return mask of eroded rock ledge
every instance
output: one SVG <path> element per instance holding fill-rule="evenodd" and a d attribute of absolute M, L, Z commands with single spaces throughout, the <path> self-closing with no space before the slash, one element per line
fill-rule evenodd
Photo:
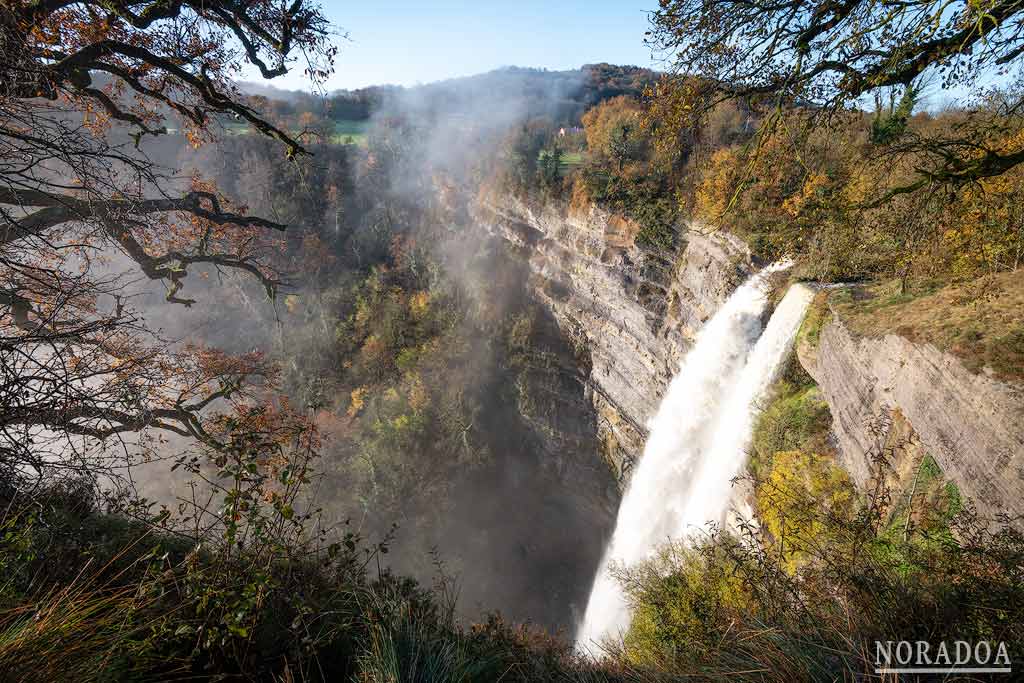
<path fill-rule="evenodd" d="M 648 423 L 700 327 L 752 271 L 749 249 L 735 236 L 689 229 L 674 254 L 655 253 L 636 244 L 637 224 L 589 204 L 583 208 L 554 204 L 533 206 L 506 195 L 480 197 L 470 208 L 476 223 L 503 239 L 530 267 L 535 295 L 549 307 L 561 329 L 589 359 L 588 393 L 598 415 L 598 435 L 621 488 L 646 439 Z M 966 369 L 956 358 L 929 345 L 917 344 L 895 334 L 877 338 L 857 337 L 835 314 L 820 332 L 816 348 L 800 347 L 801 361 L 820 386 L 832 412 L 834 435 L 843 465 L 861 487 L 871 479 L 874 456 L 892 446 L 894 437 L 903 434 L 905 453 L 930 454 L 984 515 L 1024 515 L 1024 389 Z"/>
<path fill-rule="evenodd" d="M 996 514 L 1024 515 L 1024 389 L 967 370 L 956 358 L 929 345 L 916 344 L 892 333 L 880 338 L 857 337 L 835 314 L 821 330 L 817 349 L 800 349 L 801 361 L 820 386 L 833 414 L 833 430 L 844 466 L 859 484 L 864 485 L 871 476 L 873 459 L 882 444 L 888 443 L 892 426 L 905 419 L 911 426 L 923 450 L 932 456 L 947 475 L 974 501 L 980 513 L 990 517 Z"/>
<path fill-rule="evenodd" d="M 648 423 L 697 331 L 751 272 L 750 252 L 741 240 L 725 233 L 702 234 L 699 230 L 688 230 L 675 253 L 655 253 L 636 244 L 637 224 L 592 205 L 580 208 L 549 204 L 537 208 L 504 194 L 479 199 L 471 209 L 476 222 L 511 245 L 513 251 L 528 262 L 538 298 L 547 304 L 564 332 L 589 354 L 589 393 L 598 414 L 598 430 L 606 457 L 622 485 L 644 445 Z"/>

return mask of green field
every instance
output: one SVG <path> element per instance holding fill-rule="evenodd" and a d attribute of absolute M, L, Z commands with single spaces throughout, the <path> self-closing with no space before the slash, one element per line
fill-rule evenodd
<path fill-rule="evenodd" d="M 335 144 L 355 144 L 361 147 L 367 147 L 367 131 L 369 127 L 369 121 L 345 120 L 336 120 L 334 133 L 331 137 L 330 141 Z"/>
<path fill-rule="evenodd" d="M 226 121 L 222 123 L 224 129 L 228 134 L 233 135 L 248 134 L 251 129 L 248 123 L 243 121 Z"/>
<path fill-rule="evenodd" d="M 563 152 L 559 164 L 560 173 L 563 177 L 568 175 L 582 165 L 583 161 L 583 154 L 580 152 Z M 541 162 L 548 153 L 546 150 L 541 150 L 538 155 L 538 162 Z"/>
<path fill-rule="evenodd" d="M 583 156 L 582 152 L 567 152 L 563 154 L 561 161 L 561 166 L 564 168 L 575 168 L 583 163 Z"/>
<path fill-rule="evenodd" d="M 365 148 L 367 144 L 367 131 L 369 127 L 369 121 L 349 120 L 334 120 L 334 131 L 330 138 L 331 144 L 353 144 Z M 224 130 L 230 135 L 239 135 L 251 133 L 252 129 L 247 122 L 231 121 L 223 122 Z M 291 129 L 290 133 L 294 135 L 301 131 Z"/>

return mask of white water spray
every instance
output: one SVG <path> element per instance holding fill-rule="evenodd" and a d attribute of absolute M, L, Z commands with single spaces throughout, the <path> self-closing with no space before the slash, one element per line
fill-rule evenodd
<path fill-rule="evenodd" d="M 576 644 L 584 652 L 596 652 L 604 640 L 621 638 L 630 623 L 630 612 L 620 586 L 610 572 L 611 565 L 631 566 L 649 558 L 658 545 L 682 538 L 710 522 L 722 523 L 729 508 L 731 481 L 742 469 L 756 411 L 755 403 L 774 380 L 788 352 L 814 292 L 804 285 L 792 285 L 762 333 L 760 318 L 768 304 L 766 280 L 769 274 L 787 268 L 789 263 L 777 263 L 755 275 L 735 291 L 718 312 L 702 328 L 672 382 L 651 425 L 649 439 L 620 506 L 615 530 L 599 569 Z"/>

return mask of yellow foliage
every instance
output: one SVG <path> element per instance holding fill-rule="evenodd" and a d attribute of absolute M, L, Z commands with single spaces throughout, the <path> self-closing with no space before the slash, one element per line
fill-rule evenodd
<path fill-rule="evenodd" d="M 1024 183 L 1024 173 L 1018 168 L 999 176 L 983 180 L 967 188 L 958 196 L 956 205 L 952 207 L 956 217 L 942 234 L 944 246 L 951 257 L 949 266 L 957 279 L 975 277 L 978 273 L 1017 269 L 1024 258 L 1024 193 L 1020 189 Z"/>
<path fill-rule="evenodd" d="M 594 152 L 603 154 L 608 152 L 612 137 L 619 128 L 625 125 L 631 126 L 637 132 L 641 131 L 644 126 L 641 116 L 643 108 L 638 101 L 630 97 L 623 95 L 605 101 L 588 110 L 582 118 L 588 149 Z"/>
<path fill-rule="evenodd" d="M 749 588 L 736 570 L 734 560 L 721 552 L 705 553 L 680 541 L 658 549 L 653 557 L 638 566 L 626 569 L 620 579 L 634 608 L 631 626 L 624 639 L 625 654 L 629 662 L 640 667 L 657 663 L 664 654 L 666 642 L 697 644 L 709 637 L 716 638 L 715 626 L 730 619 L 732 614 L 756 609 Z"/>
<path fill-rule="evenodd" d="M 356 306 L 355 321 L 355 328 L 357 332 L 361 332 L 366 329 L 372 315 L 371 307 L 364 302 L 360 301 Z"/>
<path fill-rule="evenodd" d="M 419 412 L 429 404 L 430 400 L 429 393 L 423 381 L 421 376 L 417 374 L 412 380 L 409 391 L 409 402 L 410 406 L 415 412 Z"/>
<path fill-rule="evenodd" d="M 733 148 L 723 148 L 714 152 L 705 169 L 696 190 L 695 203 L 695 210 L 698 217 L 711 221 L 716 221 L 724 214 L 733 194 L 737 168 L 740 163 L 738 152 Z"/>
<path fill-rule="evenodd" d="M 854 489 L 847 474 L 828 457 L 799 451 L 780 451 L 773 456 L 769 475 L 757 488 L 757 503 L 759 516 L 766 529 L 781 546 L 789 569 L 795 569 L 813 546 L 828 542 L 825 536 L 827 526 L 825 519 L 828 514 L 842 515 L 849 511 L 854 500 Z"/>
<path fill-rule="evenodd" d="M 1024 130 L 1017 130 L 1009 135 L 995 147 L 999 153 L 1006 154 L 1013 154 L 1019 152 L 1024 146 Z"/>
<path fill-rule="evenodd" d="M 431 300 L 431 296 L 429 292 L 425 291 L 419 291 L 411 296 L 409 302 L 409 307 L 411 315 L 418 319 L 422 319 L 428 312 Z"/>
<path fill-rule="evenodd" d="M 785 212 L 794 217 L 799 216 L 802 211 L 809 202 L 811 202 L 817 193 L 828 185 L 829 181 L 828 177 L 821 173 L 812 173 L 809 174 L 800 191 L 784 200 L 782 207 Z"/>
<path fill-rule="evenodd" d="M 588 210 L 591 205 L 591 200 L 586 185 L 581 176 L 576 176 L 573 182 L 571 196 L 569 204 L 571 213 L 582 213 Z"/>
<path fill-rule="evenodd" d="M 364 385 L 353 390 L 350 395 L 350 404 L 346 414 L 350 417 L 356 417 L 365 405 L 365 400 L 368 389 Z"/>
<path fill-rule="evenodd" d="M 850 205 L 856 205 L 861 204 L 869 200 L 877 193 L 878 183 L 878 179 L 862 168 L 854 172 L 847 184 L 843 187 L 842 194 L 843 199 Z"/>

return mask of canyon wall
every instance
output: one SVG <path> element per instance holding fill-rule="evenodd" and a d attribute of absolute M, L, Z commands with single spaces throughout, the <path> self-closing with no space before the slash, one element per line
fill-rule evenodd
<path fill-rule="evenodd" d="M 727 234 L 687 230 L 675 252 L 665 253 L 647 249 L 637 243 L 639 228 L 634 222 L 591 205 L 581 208 L 555 204 L 533 206 L 506 195 L 482 197 L 471 207 L 476 222 L 511 245 L 512 251 L 529 264 L 536 295 L 547 304 L 565 334 L 586 351 L 589 362 L 588 392 L 598 415 L 598 434 L 603 452 L 621 486 L 643 448 L 649 419 L 654 415 L 669 382 L 698 329 L 751 272 L 750 252 L 741 241 Z"/>
<path fill-rule="evenodd" d="M 834 417 L 832 429 L 843 465 L 861 486 L 871 478 L 874 457 L 898 458 L 907 450 L 929 454 L 977 507 L 979 512 L 990 517 L 999 513 L 1024 516 L 1024 389 L 966 369 L 956 358 L 927 344 L 913 343 L 895 334 L 874 338 L 855 336 L 834 312 L 829 322 L 821 329 L 816 349 L 804 343 L 799 350 L 801 362 L 817 381 Z M 895 433 L 906 431 L 906 438 L 893 439 Z"/>
<path fill-rule="evenodd" d="M 621 489 L 647 438 L 647 425 L 698 329 L 753 270 L 749 251 L 741 240 L 726 233 L 687 229 L 672 254 L 646 249 L 637 242 L 639 225 L 596 206 L 573 207 L 558 203 L 530 204 L 507 195 L 486 195 L 471 204 L 474 222 L 503 239 L 530 268 L 533 293 L 550 308 L 561 331 L 587 357 L 586 392 L 596 411 L 598 436 L 603 454 Z M 801 361 L 818 383 L 833 415 L 832 435 L 843 466 L 862 487 L 871 480 L 873 459 L 880 454 L 909 462 L 929 453 L 983 514 L 1024 515 L 1024 389 L 970 371 L 955 358 L 931 346 L 913 343 L 902 337 L 858 338 L 834 315 L 821 331 L 814 349 L 804 341 L 798 349 Z M 611 504 L 619 492 L 609 492 Z"/>

